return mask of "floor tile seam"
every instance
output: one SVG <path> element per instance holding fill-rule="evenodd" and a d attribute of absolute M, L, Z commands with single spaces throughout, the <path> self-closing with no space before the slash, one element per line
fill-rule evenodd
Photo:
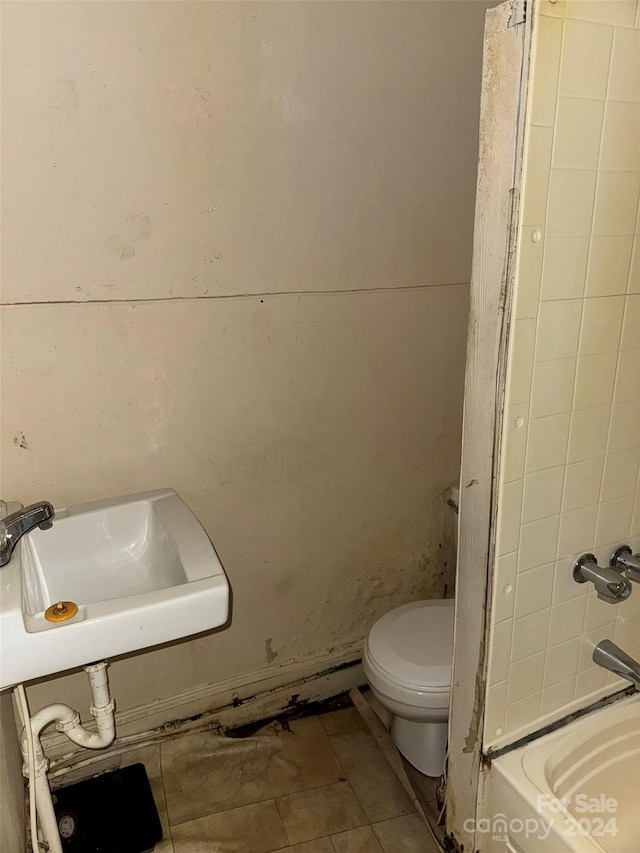
<path fill-rule="evenodd" d="M 167 829 L 170 841 L 173 849 L 173 839 L 170 820 L 167 794 L 165 785 L 164 770 L 162 756 L 162 744 L 158 742 L 158 754 L 159 774 L 164 802 L 164 808 L 166 819 Z"/>
<path fill-rule="evenodd" d="M 413 811 L 401 813 L 388 817 L 372 820 L 370 820 L 370 824 L 372 828 L 377 825 L 402 818 L 410 817 L 416 815 L 422 819 L 420 814 L 414 809 Z"/>
<path fill-rule="evenodd" d="M 362 710 L 360 702 L 354 702 L 354 706 L 358 712 L 365 725 L 365 727 L 375 742 L 378 749 L 383 755 L 387 765 L 405 793 L 409 796 L 413 806 L 413 813 L 419 814 L 426 823 L 427 821 L 427 816 L 411 780 L 405 770 L 405 773 L 411 793 L 407 792 L 403 781 L 396 768 L 389 758 L 386 748 L 380 745 L 373 730 L 372 726 Z M 375 708 L 362 693 L 358 691 L 361 701 L 367 704 L 368 710 L 375 719 L 379 721 L 384 730 L 390 734 L 389 730 L 382 719 L 377 713 Z M 401 754 L 391 739 L 392 747 L 401 758 Z"/>
<path fill-rule="evenodd" d="M 424 825 L 428 836 L 432 845 L 435 844 L 436 846 L 435 850 L 441 852 L 445 849 L 438 839 L 437 835 L 438 825 L 432 826 L 423 808 L 423 812 L 416 810 L 411 814 L 416 814 Z M 399 816 L 390 818 L 389 820 L 395 820 L 399 817 L 407 817 L 410 815 L 401 815 Z M 378 821 L 376 823 L 383 823 L 386 821 Z"/>
<path fill-rule="evenodd" d="M 375 754 L 380 754 L 383 758 L 385 767 L 390 767 L 394 777 L 397 778 L 397 774 L 388 759 L 383 748 L 378 743 L 375 737 L 368 728 L 366 732 L 370 737 L 373 743 L 374 749 L 371 753 Z M 343 769 L 347 772 L 343 765 L 339 756 L 337 753 L 332 740 L 332 736 L 328 737 L 337 761 Z M 359 767 L 358 769 L 363 769 Z"/>
<path fill-rule="evenodd" d="M 307 793 L 311 791 L 317 791 L 326 788 L 334 787 L 337 785 L 346 784 L 353 792 L 355 797 L 355 793 L 345 773 L 345 778 L 342 778 L 338 781 L 312 787 L 291 792 L 287 794 L 284 794 L 271 798 L 275 801 L 301 794 Z"/>
<path fill-rule="evenodd" d="M 381 744 L 378 736 L 360 710 L 360 708 L 354 705 L 355 708 L 358 713 L 363 724 L 362 728 L 353 729 L 352 732 L 346 732 L 334 733 L 334 735 L 329 735 L 329 741 L 335 735 L 340 735 L 354 733 L 365 733 L 370 737 L 376 751 L 382 753 L 386 761 L 392 768 L 395 776 L 395 770 L 389 761 L 386 754 L 386 749 L 393 748 L 397 751 L 397 748 L 390 737 L 390 733 L 382 721 L 377 715 L 374 709 L 370 706 L 370 710 L 380 724 L 383 730 L 389 735 L 390 741 L 390 745 L 385 747 Z"/>
<path fill-rule="evenodd" d="M 407 791 L 403 780 L 400 774 L 387 755 L 387 750 L 382 750 L 387 763 L 402 789 L 410 799 L 414 808 L 414 812 L 417 813 L 426 821 L 426 813 L 411 779 L 405 771 L 405 775 L 410 791 Z M 394 747 L 397 754 L 401 757 L 399 751 Z M 434 797 L 433 802 L 437 801 Z"/>
<path fill-rule="evenodd" d="M 404 817 L 413 814 L 419 814 L 415 808 L 413 803 L 411 803 L 412 809 L 410 812 L 402 811 L 394 815 L 387 815 L 387 817 L 377 819 L 370 817 L 368 811 L 360 798 L 356 789 L 349 783 L 359 805 L 366 817 L 369 825 L 373 827 L 374 824 L 381 823 L 387 820 L 392 820 L 400 817 Z"/>
<path fill-rule="evenodd" d="M 336 784 L 346 784 L 355 798 L 361 810 L 366 822 L 350 828 L 351 829 L 359 828 L 363 826 L 370 825 L 368 817 L 357 795 L 348 780 L 349 779 L 345 779 L 344 782 L 334 783 L 331 785 L 320 786 L 316 788 L 307 790 L 319 790 L 322 788 L 329 788 Z M 301 791 L 302 792 L 294 792 L 294 794 L 284 795 L 283 797 L 275 798 L 274 799 L 275 806 L 281 821 L 283 824 L 285 835 L 289 841 L 290 846 L 301 843 L 307 843 L 311 841 L 315 841 L 321 838 L 328 837 L 330 838 L 330 835 L 326 836 L 318 836 L 314 838 L 308 839 L 304 842 L 297 842 L 291 841 L 278 806 L 278 800 L 293 796 L 299 793 L 305 793 Z M 350 830 L 341 830 L 345 832 Z M 339 833 L 331 833 L 335 835 Z"/>
<path fill-rule="evenodd" d="M 338 853 L 333 843 L 331 835 L 318 836 L 320 837 L 315 839 L 311 839 L 311 841 L 321 841 L 326 839 L 330 842 L 331 848 L 334 853 Z M 268 852 L 270 853 L 286 853 L 298 844 L 291 844 L 286 847 L 282 847 Z M 310 843 L 308 842 L 300 842 L 303 844 Z M 340 834 L 338 833 L 334 833 L 335 835 Z"/>
<path fill-rule="evenodd" d="M 331 787 L 338 784 L 348 783 L 351 788 L 347 775 L 338 761 L 340 772 L 340 777 L 335 781 L 303 788 L 298 788 L 289 792 L 250 801 L 226 808 L 203 814 L 196 817 L 188 818 L 184 820 L 172 821 L 169 822 L 171 827 L 175 827 L 196 820 L 206 817 L 210 817 L 217 814 L 223 814 L 227 812 L 253 805 L 258 805 L 273 800 L 284 798 L 325 788 Z M 165 792 L 165 803 L 167 806 L 167 814 L 169 817 L 169 811 Z M 354 790 L 354 796 L 357 796 Z M 358 803 L 362 806 L 358 799 Z"/>
<path fill-rule="evenodd" d="M 379 821 L 372 825 L 372 829 L 376 838 L 382 847 L 382 841 L 376 832 L 375 827 L 385 823 L 390 823 L 399 819 L 411 817 L 412 815 L 402 815 L 393 818 L 389 818 L 385 820 Z M 437 851 L 442 851 L 441 847 L 431 836 L 427 827 L 425 827 L 431 846 L 436 845 L 434 853 Z M 413 815 L 417 815 L 419 819 L 421 817 L 416 811 Z M 431 853 L 431 851 L 427 851 L 427 853 Z"/>
<path fill-rule="evenodd" d="M 429 823 L 426 813 L 408 776 L 407 779 L 412 795 L 407 791 L 399 774 L 394 766 L 389 759 L 386 749 L 381 746 L 367 718 L 363 713 L 359 702 L 354 702 L 353 706 L 359 714 L 365 726 L 364 730 L 370 735 L 374 742 L 378 751 L 382 753 L 386 764 L 404 792 L 409 796 L 413 810 L 407 814 L 417 814 L 422 820 L 425 826 Z M 375 719 L 379 721 L 385 731 L 389 731 L 383 721 L 377 713 L 375 709 L 360 692 L 360 697 L 362 701 L 367 703 L 367 709 Z M 406 815 L 401 814 L 388 818 L 384 818 L 378 821 L 371 821 L 371 826 L 373 830 L 374 823 L 382 823 L 386 820 L 394 820 L 398 817 L 405 817 Z M 393 747 L 399 755 L 399 751 L 394 743 Z M 364 807 L 358 798 L 361 807 L 364 811 Z M 336 758 L 340 763 L 340 760 L 336 754 Z"/>
<path fill-rule="evenodd" d="M 282 829 L 283 835 L 289 842 L 291 845 L 290 837 L 287 831 L 282 815 L 279 810 L 276 797 L 272 799 L 272 800 L 277 817 L 279 822 Z"/>
<path fill-rule="evenodd" d="M 372 830 L 374 838 L 377 842 L 380 848 L 382 849 L 383 853 L 388 853 L 387 848 L 383 845 L 383 841 L 381 837 L 376 833 L 375 828 L 372 824 Z"/>
<path fill-rule="evenodd" d="M 252 806 L 263 805 L 270 803 L 276 804 L 276 798 L 270 797 L 265 799 L 236 806 L 224 810 L 208 813 L 182 821 L 174 822 L 169 824 L 170 829 L 176 829 L 185 825 L 209 818 L 225 815 L 230 812 L 235 811 Z M 276 810 L 279 820 L 286 835 L 282 818 L 276 806 Z"/>
<path fill-rule="evenodd" d="M 368 823 L 360 827 L 356 827 L 351 830 L 347 830 L 340 833 L 334 833 L 329 836 L 328 837 L 331 843 L 335 853 L 338 853 L 337 847 L 333 843 L 333 838 L 346 832 L 352 832 L 361 829 L 367 828 L 371 829 L 371 836 L 373 840 L 377 841 L 379 846 L 381 846 L 380 842 L 377 835 L 376 835 L 372 824 Z"/>
<path fill-rule="evenodd" d="M 377 752 L 381 754 L 384 760 L 385 768 L 389 770 L 389 779 L 393 781 L 397 781 L 405 794 L 409 795 L 404 786 L 400 777 L 395 768 L 389 759 L 384 748 L 380 747 L 376 740 L 375 744 Z M 416 808 L 417 797 L 409 779 L 409 781 L 413 795 L 410 799 L 414 808 L 412 813 L 420 813 L 418 808 Z M 334 753 L 339 764 L 344 768 L 334 748 Z M 375 742 L 375 738 L 369 730 L 368 731 Z M 345 770 L 345 775 L 349 778 L 347 771 Z M 363 810 L 364 806 L 360 803 Z M 357 797 L 357 792 L 354 788 Z"/>
<path fill-rule="evenodd" d="M 323 725 L 323 730 L 325 734 L 328 738 L 339 735 L 352 734 L 368 730 L 364 728 L 360 727 L 353 726 L 349 728 L 340 730 L 333 731 L 327 732 Z"/>
<path fill-rule="evenodd" d="M 329 738 L 336 762 L 337 762 L 347 783 L 352 791 L 360 808 L 371 826 L 370 819 L 364 804 L 358 794 L 356 790 L 351 783 L 349 775 L 336 752 L 331 742 L 331 738 Z"/>
<path fill-rule="evenodd" d="M 384 757 L 384 765 L 379 768 L 374 768 L 374 772 L 367 772 L 368 768 L 362 767 L 355 768 L 351 771 L 354 776 L 366 776 L 370 777 L 374 775 L 378 775 L 386 781 L 389 782 L 397 782 L 407 794 L 409 796 L 408 792 L 406 791 L 398 774 L 392 764 Z"/>
<path fill-rule="evenodd" d="M 256 805 L 260 803 L 265 802 L 270 799 L 275 799 L 272 797 L 266 797 L 260 799 L 252 800 L 211 812 L 206 812 L 203 814 L 175 821 L 170 821 L 170 826 L 175 827 L 202 818 L 211 816 L 214 814 L 221 814 L 225 812 L 251 805 Z M 162 758 L 162 751 L 161 749 L 160 756 L 161 771 L 163 774 L 163 790 L 164 788 L 164 764 Z M 167 808 L 167 812 L 169 817 L 169 805 L 165 789 L 165 800 Z M 230 773 L 226 774 L 225 779 L 229 778 L 237 768 L 234 766 Z M 246 762 L 241 761 L 238 766 L 242 769 L 242 765 Z M 176 798 L 179 802 L 184 797 Z M 210 775 L 210 772 L 216 772 L 211 771 L 205 775 Z"/>
<path fill-rule="evenodd" d="M 228 812 L 244 808 L 250 805 L 273 803 L 278 821 L 284 838 L 286 838 L 288 843 L 286 847 L 278 847 L 269 853 L 285 853 L 293 844 L 290 840 L 281 815 L 277 807 L 276 798 L 269 798 L 255 803 L 251 803 L 221 812 L 216 812 L 212 814 L 205 815 L 201 818 L 195 818 L 189 821 L 185 821 L 174 825 L 176 827 L 195 822 L 202 819 L 216 815 L 222 815 Z M 172 849 L 174 843 L 172 837 Z"/>
<path fill-rule="evenodd" d="M 344 770 L 344 775 L 354 793 L 360 807 L 369 821 L 369 825 L 373 827 L 374 823 L 380 823 L 386 820 L 393 819 L 411 814 L 416 814 L 420 815 L 420 810 L 416 807 L 417 797 L 410 798 L 412 809 L 410 812 L 402 812 L 397 815 L 376 820 L 370 818 L 367 809 L 359 796 L 356 788 L 351 783 L 348 773 Z M 384 754 L 384 750 L 376 744 L 376 747 L 384 756 L 385 763 L 391 771 L 391 781 L 397 781 L 404 793 L 407 794 L 395 770 Z M 336 755 L 336 759 L 342 768 L 339 757 Z"/>
<path fill-rule="evenodd" d="M 308 788 L 300 789 L 273 797 L 268 797 L 263 799 L 245 803 L 225 809 L 211 812 L 184 820 L 169 822 L 170 828 L 176 828 L 185 824 L 217 815 L 223 815 L 229 812 L 234 811 L 251 806 L 260 805 L 272 802 L 276 805 L 280 819 L 282 820 L 277 804 L 279 800 L 285 799 L 297 795 L 332 787 L 336 785 L 345 784 L 349 787 L 366 817 L 364 810 L 356 793 L 345 774 L 345 778 L 338 781 Z"/>

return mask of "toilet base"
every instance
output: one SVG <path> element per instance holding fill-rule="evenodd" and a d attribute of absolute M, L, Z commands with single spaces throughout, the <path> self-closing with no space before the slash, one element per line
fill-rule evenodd
<path fill-rule="evenodd" d="M 435 722 L 431 723 L 410 721 L 396 716 L 391 727 L 391 737 L 400 752 L 419 772 L 431 777 L 438 777 L 443 774 L 447 747 L 448 727 L 447 722 Z"/>

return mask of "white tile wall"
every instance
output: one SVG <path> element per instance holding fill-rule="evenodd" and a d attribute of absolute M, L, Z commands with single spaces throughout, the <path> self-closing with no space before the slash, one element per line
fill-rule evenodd
<path fill-rule="evenodd" d="M 591 240 L 586 286 L 586 295 L 592 297 L 607 296 L 626 293 L 628 288 L 631 254 L 633 247 L 633 237 L 629 235 L 594 235 Z"/>
<path fill-rule="evenodd" d="M 579 355 L 585 355 L 610 352 L 617 352 L 625 306 L 625 297 L 621 295 L 608 298 L 588 298 L 582 301 L 582 327 L 580 337 Z M 580 304 L 580 300 L 576 300 L 576 304 Z"/>
<path fill-rule="evenodd" d="M 640 30 L 617 28 L 615 35 L 609 85 L 609 93 L 611 98 L 627 101 L 640 101 Z"/>
<path fill-rule="evenodd" d="M 640 174 L 636 172 L 610 172 L 602 171 L 599 176 L 596 198 L 593 232 L 596 235 L 632 235 L 634 231 L 638 201 L 640 194 Z"/>
<path fill-rule="evenodd" d="M 591 663 L 593 645 L 610 636 L 633 655 L 640 655 L 640 588 L 623 604 L 612 606 L 599 601 L 591 585 L 577 585 L 572 578 L 573 563 L 580 554 L 593 549 L 601 563 L 607 562 L 614 547 L 626 542 L 640 551 L 640 7 L 635 0 L 538 0 L 525 158 L 522 212 L 508 369 L 498 521 L 498 552 L 494 577 L 485 719 L 485 745 L 501 746 L 626 684 Z"/>
<path fill-rule="evenodd" d="M 609 455 L 606 460 L 602 485 L 601 500 L 606 501 L 634 495 L 640 463 L 640 450 L 633 450 Z"/>
<path fill-rule="evenodd" d="M 579 298 L 584 294 L 589 246 L 589 238 L 585 237 L 547 237 L 544 247 L 540 245 L 540 254 L 544 248 L 544 263 L 541 290 L 543 300 L 572 299 Z"/>

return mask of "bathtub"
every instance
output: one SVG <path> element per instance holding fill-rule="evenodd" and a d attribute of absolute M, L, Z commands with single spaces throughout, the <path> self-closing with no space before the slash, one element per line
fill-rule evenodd
<path fill-rule="evenodd" d="M 476 825 L 477 847 L 481 852 L 506 851 L 510 853 L 638 853 L 640 849 L 640 694 L 636 693 L 593 712 L 553 732 L 494 760 L 488 772 L 482 815 Z"/>

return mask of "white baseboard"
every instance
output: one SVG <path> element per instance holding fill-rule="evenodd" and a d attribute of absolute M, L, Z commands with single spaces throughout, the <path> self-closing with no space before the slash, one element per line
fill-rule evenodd
<path fill-rule="evenodd" d="M 61 733 L 53 731 L 42 738 L 42 744 L 51 763 L 50 776 L 60 777 L 68 769 L 103 761 L 109 754 L 186 731 L 219 726 L 229 728 L 265 719 L 307 703 L 323 700 L 366 684 L 359 648 L 349 647 L 338 652 L 309 660 L 270 668 L 215 684 L 202 685 L 194 689 L 121 712 L 116 711 L 116 740 L 109 749 L 94 753 L 74 745 Z M 92 723 L 86 723 L 88 729 L 92 729 Z"/>

